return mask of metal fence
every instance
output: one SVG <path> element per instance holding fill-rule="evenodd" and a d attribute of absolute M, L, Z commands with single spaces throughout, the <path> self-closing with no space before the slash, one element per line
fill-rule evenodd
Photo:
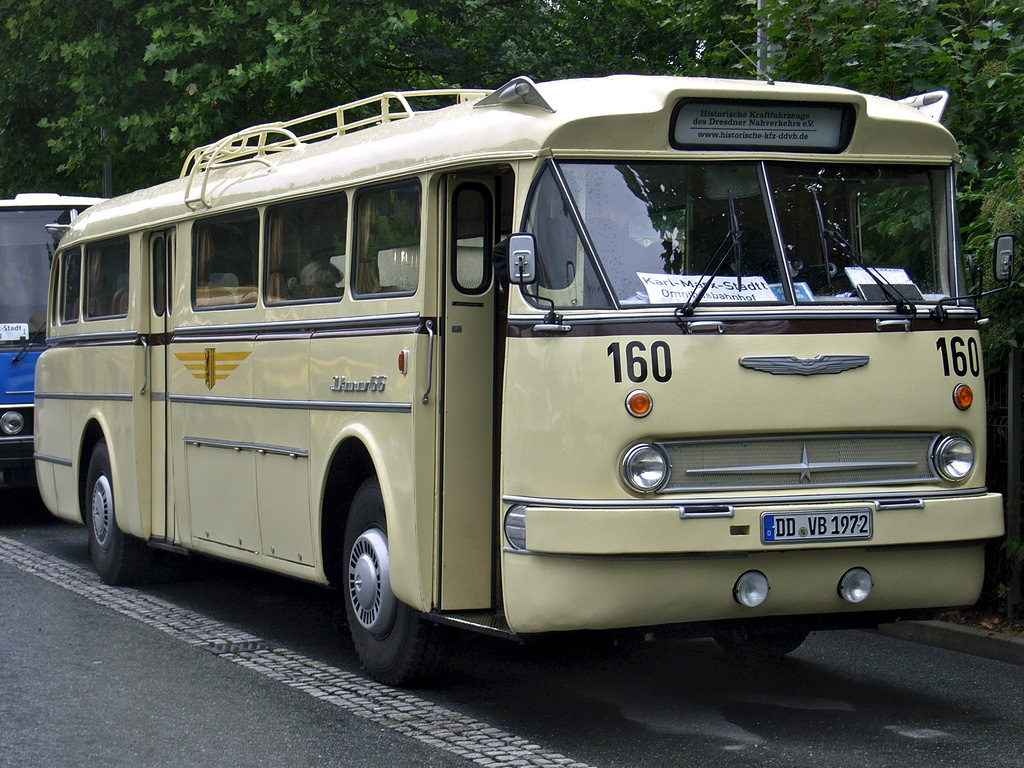
<path fill-rule="evenodd" d="M 1021 512 L 1024 494 L 1022 456 L 1024 452 L 1024 402 L 1022 398 L 1022 381 L 1024 377 L 1024 357 L 1020 350 L 1013 349 L 1008 356 L 1006 370 L 992 374 L 987 378 L 986 391 L 988 410 L 988 448 L 987 483 L 990 489 L 1003 494 L 1006 517 L 1006 539 L 1013 544 L 1021 541 Z M 1024 615 L 1024 588 L 1021 559 L 1013 556 L 1002 556 L 998 553 L 989 560 L 990 569 L 994 568 L 995 585 L 1006 584 L 1006 608 L 1009 618 L 1016 619 Z M 1008 551 L 1001 548 L 1000 553 Z"/>

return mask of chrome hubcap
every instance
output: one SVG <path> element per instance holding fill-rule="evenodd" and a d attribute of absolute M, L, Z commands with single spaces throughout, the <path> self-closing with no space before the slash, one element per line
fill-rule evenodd
<path fill-rule="evenodd" d="M 391 629 L 397 610 L 397 602 L 391 590 L 389 574 L 389 560 L 386 535 L 379 529 L 374 528 L 363 533 L 353 545 L 348 566 L 348 582 L 350 602 L 355 618 L 366 630 L 378 636 L 383 636 Z"/>
<path fill-rule="evenodd" d="M 113 499 L 112 490 L 108 479 L 105 475 L 101 475 L 95 481 L 92 494 L 91 513 L 91 521 L 93 533 L 97 542 L 103 547 L 107 544 L 113 522 Z"/>

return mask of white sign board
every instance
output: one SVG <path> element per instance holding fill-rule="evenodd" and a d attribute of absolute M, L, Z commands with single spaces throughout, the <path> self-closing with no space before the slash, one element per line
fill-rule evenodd
<path fill-rule="evenodd" d="M 0 323 L 0 341 L 16 341 L 28 339 L 28 327 L 27 323 Z"/>
<path fill-rule="evenodd" d="M 779 302 L 779 296 L 765 278 L 758 276 L 744 276 L 741 281 L 734 277 L 714 277 L 702 300 L 710 303 L 719 302 Z M 647 292 L 648 298 L 651 304 L 682 304 L 696 297 L 700 290 L 707 282 L 708 278 L 695 275 L 671 275 L 652 273 L 637 273 Z"/>
<path fill-rule="evenodd" d="M 736 149 L 740 148 L 793 151 L 840 151 L 848 140 L 844 118 L 849 114 L 848 109 L 841 105 L 728 101 L 695 100 L 684 102 L 678 107 L 672 131 L 673 145 L 681 149 Z"/>
<path fill-rule="evenodd" d="M 868 273 L 868 269 L 861 267 L 846 267 L 845 273 L 857 291 L 865 301 L 878 302 L 888 302 L 885 292 L 879 282 L 884 283 L 886 289 L 890 289 L 892 293 L 909 301 L 920 301 L 924 299 L 923 294 L 904 269 L 900 268 L 880 267 L 871 267 L 870 271 L 875 277 Z"/>

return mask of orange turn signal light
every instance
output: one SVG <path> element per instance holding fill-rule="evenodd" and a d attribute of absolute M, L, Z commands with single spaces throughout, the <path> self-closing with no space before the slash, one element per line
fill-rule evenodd
<path fill-rule="evenodd" d="M 653 407 L 653 401 L 649 393 L 643 390 L 633 390 L 627 397 L 625 403 L 627 411 L 635 417 L 642 418 L 648 415 L 651 411 Z"/>
<path fill-rule="evenodd" d="M 966 410 L 973 404 L 973 391 L 968 385 L 960 383 L 953 389 L 953 401 L 957 408 L 961 410 Z"/>

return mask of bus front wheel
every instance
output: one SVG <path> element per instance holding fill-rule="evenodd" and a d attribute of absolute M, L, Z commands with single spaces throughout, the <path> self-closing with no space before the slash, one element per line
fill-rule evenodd
<path fill-rule="evenodd" d="M 363 483 L 353 498 L 347 522 L 344 547 L 345 567 L 344 601 L 349 629 L 359 658 L 374 679 L 387 685 L 411 685 L 423 682 L 436 671 L 438 637 L 436 626 L 414 609 L 400 602 L 393 593 L 390 582 L 391 568 L 383 500 L 378 480 L 370 479 Z"/>
<path fill-rule="evenodd" d="M 144 571 L 148 551 L 144 543 L 127 535 L 121 531 L 117 523 L 109 453 L 105 442 L 100 442 L 94 448 L 90 458 L 86 484 L 85 506 L 90 556 L 102 581 L 110 585 L 126 585 L 138 581 Z"/>

